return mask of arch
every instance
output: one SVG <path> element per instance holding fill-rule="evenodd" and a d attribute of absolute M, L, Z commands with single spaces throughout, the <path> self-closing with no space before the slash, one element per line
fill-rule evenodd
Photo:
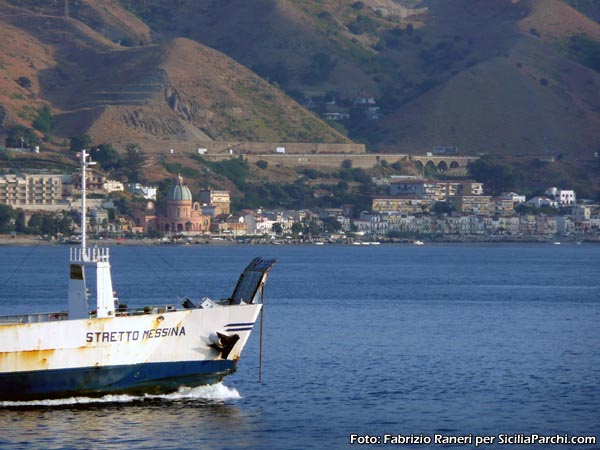
<path fill-rule="evenodd" d="M 438 170 L 442 172 L 448 170 L 448 166 L 446 162 L 443 160 L 441 160 L 438 164 Z"/>
<path fill-rule="evenodd" d="M 455 169 L 460 167 L 460 165 L 457 161 L 453 160 L 454 161 L 451 161 L 450 165 L 450 169 Z"/>
<path fill-rule="evenodd" d="M 425 173 L 429 172 L 433 172 L 437 171 L 437 167 L 433 161 L 431 160 L 429 160 L 425 165 L 424 169 Z"/>
<path fill-rule="evenodd" d="M 424 168 L 423 162 L 419 160 L 415 160 L 414 162 L 415 166 L 418 170 L 422 172 Z"/>
<path fill-rule="evenodd" d="M 184 230 L 183 224 L 179 223 L 178 223 L 176 227 L 177 232 L 183 232 Z"/>

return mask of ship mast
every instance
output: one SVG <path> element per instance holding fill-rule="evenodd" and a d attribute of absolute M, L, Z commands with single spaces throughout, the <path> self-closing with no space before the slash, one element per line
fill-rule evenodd
<path fill-rule="evenodd" d="M 80 155 L 81 169 L 81 247 L 71 247 L 70 254 L 69 287 L 68 295 L 69 309 L 69 319 L 86 319 L 90 317 L 90 313 L 88 303 L 88 290 L 86 285 L 85 266 L 95 266 L 96 272 L 96 304 L 95 317 L 100 318 L 111 317 L 115 315 L 115 300 L 112 285 L 109 258 L 109 248 L 99 248 L 95 246 L 87 249 L 86 230 L 86 170 L 96 163 L 89 160 L 89 154 L 83 149 Z"/>
<path fill-rule="evenodd" d="M 81 153 L 81 193 L 82 199 L 81 206 L 82 204 L 81 225 L 81 243 L 82 255 L 86 255 L 86 226 L 87 222 L 86 211 L 86 175 L 87 167 L 95 165 L 96 163 L 92 161 L 86 159 L 90 156 L 84 148 Z"/>

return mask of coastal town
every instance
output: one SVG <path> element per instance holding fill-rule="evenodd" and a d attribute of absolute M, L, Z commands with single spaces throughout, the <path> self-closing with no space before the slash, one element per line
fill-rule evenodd
<path fill-rule="evenodd" d="M 93 170 L 89 174 L 88 233 L 97 239 L 137 240 L 148 239 L 164 243 L 249 242 L 256 243 L 352 243 L 448 241 L 571 241 L 577 243 L 600 240 L 600 205 L 590 200 L 577 198 L 576 191 L 548 186 L 543 194 L 530 198 L 516 192 L 507 192 L 497 196 L 485 195 L 484 183 L 474 180 L 444 180 L 412 175 L 394 175 L 387 177 L 373 177 L 372 182 L 386 195 L 372 195 L 370 210 L 356 210 L 355 205 L 349 204 L 334 208 L 303 209 L 265 208 L 232 210 L 230 191 L 208 188 L 192 193 L 181 174 L 172 179 L 167 192 L 160 192 L 158 187 L 137 183 L 125 183 L 108 177 L 100 171 Z M 0 174 L 0 231 L 10 241 L 27 235 L 51 242 L 68 242 L 80 235 L 80 174 L 33 172 Z M 126 194 L 136 202 L 128 204 L 114 200 L 114 193 Z M 164 207 L 156 208 L 157 195 L 164 197 Z"/>

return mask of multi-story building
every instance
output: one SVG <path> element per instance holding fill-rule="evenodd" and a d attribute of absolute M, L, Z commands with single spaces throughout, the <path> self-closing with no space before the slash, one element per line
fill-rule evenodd
<path fill-rule="evenodd" d="M 545 194 L 549 196 L 553 196 L 555 201 L 557 201 L 560 206 L 572 205 L 576 204 L 576 196 L 574 190 L 567 190 L 561 189 L 554 187 L 546 189 Z"/>
<path fill-rule="evenodd" d="M 472 181 L 444 181 L 430 180 L 422 178 L 396 178 L 390 184 L 390 195 L 395 196 L 413 196 L 426 198 L 437 201 L 445 201 L 451 197 L 458 195 L 483 195 L 483 183 Z"/>
<path fill-rule="evenodd" d="M 517 204 L 523 203 L 526 201 L 526 197 L 527 196 L 512 192 L 506 192 L 508 193 L 503 193 L 500 197 L 501 199 L 506 200 L 510 200 Z"/>
<path fill-rule="evenodd" d="M 95 193 L 102 193 L 105 191 L 104 186 L 107 180 L 105 176 L 102 173 L 95 170 L 90 170 L 86 172 L 86 188 L 88 192 Z M 73 174 L 71 178 L 71 192 L 79 192 L 81 185 L 81 175 L 78 171 L 77 173 Z"/>
<path fill-rule="evenodd" d="M 509 216 L 515 213 L 514 206 L 514 201 L 503 197 L 498 197 L 493 199 L 495 208 L 494 213 L 501 216 Z"/>
<path fill-rule="evenodd" d="M 61 201 L 63 192 L 62 175 L 48 174 L 5 174 L 0 177 L 0 203 L 12 206 L 51 205 L 56 205 Z"/>
<path fill-rule="evenodd" d="M 122 182 L 114 180 L 107 179 L 103 184 L 103 188 L 107 193 L 118 192 L 123 192 L 124 190 L 124 186 Z"/>
<path fill-rule="evenodd" d="M 583 205 L 579 205 L 581 206 L 576 206 L 572 208 L 571 213 L 571 217 L 576 221 L 582 222 L 590 219 L 591 217 L 591 209 L 589 206 Z"/>
<path fill-rule="evenodd" d="M 145 186 L 139 183 L 127 183 L 125 187 L 128 192 L 134 195 L 137 195 L 149 200 L 156 200 L 157 194 L 157 188 L 152 186 Z"/>
<path fill-rule="evenodd" d="M 214 207 L 214 215 L 226 214 L 230 213 L 230 191 L 220 190 L 205 189 L 200 191 L 200 203 L 207 206 Z"/>
<path fill-rule="evenodd" d="M 465 214 L 480 214 L 489 215 L 495 213 L 495 203 L 491 202 L 491 197 L 482 195 L 457 195 L 452 197 L 452 204 L 457 212 Z"/>
<path fill-rule="evenodd" d="M 400 197 L 383 196 L 379 197 L 372 198 L 372 211 L 382 213 L 397 213 L 410 214 L 421 213 L 429 209 L 432 205 L 433 201 L 430 199 L 412 196 Z"/>
<path fill-rule="evenodd" d="M 558 208 L 558 202 L 547 197 L 543 196 L 538 196 L 531 199 L 526 202 L 529 205 L 531 205 L 539 209 L 543 206 L 548 206 L 554 208 Z"/>

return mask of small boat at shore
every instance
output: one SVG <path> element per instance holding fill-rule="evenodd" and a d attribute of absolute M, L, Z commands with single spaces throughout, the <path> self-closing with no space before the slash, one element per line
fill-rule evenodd
<path fill-rule="evenodd" d="M 112 284 L 109 248 L 86 247 L 86 169 L 93 164 L 84 150 L 81 154 L 82 178 L 82 222 L 80 247 L 70 247 L 69 279 L 66 311 L 0 316 L 0 401 L 13 401 L 113 394 L 157 394 L 175 391 L 182 386 L 192 387 L 216 383 L 236 370 L 238 360 L 262 309 L 265 283 L 275 259 L 254 258 L 240 276 L 231 296 L 218 300 L 206 298 L 194 301 L 186 297 L 182 303 L 129 309 L 116 298 Z M 88 288 L 86 271 L 95 269 L 95 289 Z M 95 307 L 88 306 L 94 299 Z"/>
<path fill-rule="evenodd" d="M 421 246 L 424 245 L 424 242 L 420 240 L 415 240 L 414 242 L 413 240 L 413 245 Z"/>

